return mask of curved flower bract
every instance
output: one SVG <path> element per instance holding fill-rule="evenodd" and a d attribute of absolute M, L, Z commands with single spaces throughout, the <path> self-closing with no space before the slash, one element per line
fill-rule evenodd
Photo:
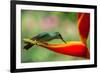
<path fill-rule="evenodd" d="M 81 40 L 85 45 L 88 37 L 88 36 L 90 28 L 90 14 L 88 13 L 78 13 L 78 24 L 77 22 L 78 26 L 78 30 L 80 35 Z"/>
<path fill-rule="evenodd" d="M 57 53 L 61 53 L 61 54 L 74 56 L 79 57 L 88 58 L 89 60 L 90 57 L 88 48 L 85 46 L 85 44 L 79 41 L 80 42 L 76 41 L 72 41 L 74 42 L 69 42 L 66 44 L 47 44 L 43 43 L 37 44 L 48 49 Z"/>

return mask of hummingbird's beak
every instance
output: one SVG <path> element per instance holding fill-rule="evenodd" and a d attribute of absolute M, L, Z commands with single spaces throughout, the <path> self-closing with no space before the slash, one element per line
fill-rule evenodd
<path fill-rule="evenodd" d="M 62 39 L 62 40 L 66 45 L 66 41 Z"/>
<path fill-rule="evenodd" d="M 63 36 L 59 35 L 60 39 L 66 44 L 66 41 L 61 37 Z"/>

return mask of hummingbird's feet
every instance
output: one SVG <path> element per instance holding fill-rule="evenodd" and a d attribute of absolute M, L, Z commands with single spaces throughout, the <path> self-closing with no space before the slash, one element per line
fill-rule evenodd
<path fill-rule="evenodd" d="M 38 41 L 37 43 L 37 40 L 34 40 L 34 45 L 37 45 Z"/>

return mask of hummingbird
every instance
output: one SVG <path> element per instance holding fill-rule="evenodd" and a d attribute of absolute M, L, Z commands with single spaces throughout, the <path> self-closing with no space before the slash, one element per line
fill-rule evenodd
<path fill-rule="evenodd" d="M 44 33 L 41 33 L 31 38 L 31 40 L 33 40 L 34 42 L 34 40 L 42 42 L 46 42 L 50 41 L 54 39 L 60 39 L 65 43 L 66 43 L 65 40 L 64 40 L 59 32 L 54 32 L 50 33 L 46 32 L 42 32 Z M 34 47 L 34 44 L 28 43 L 24 46 L 24 49 L 28 49 L 32 47 L 33 45 Z"/>

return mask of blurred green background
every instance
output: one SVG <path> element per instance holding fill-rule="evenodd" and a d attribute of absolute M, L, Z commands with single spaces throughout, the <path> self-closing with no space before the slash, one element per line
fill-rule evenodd
<path fill-rule="evenodd" d="M 67 55 L 65 55 L 57 53 L 51 51 L 46 48 L 41 47 L 36 45 L 32 47 L 28 50 L 23 49 L 23 48 L 25 45 L 24 41 L 23 40 L 23 39 L 27 38 L 31 38 L 36 35 L 43 32 L 60 32 L 60 33 L 64 39 L 64 40 L 69 41 L 79 41 L 80 39 L 77 27 L 77 13 L 73 12 L 57 12 L 51 11 L 53 12 L 47 11 L 43 11 L 27 10 L 21 10 L 21 27 L 22 25 L 21 32 L 21 36 L 22 40 L 20 41 L 22 41 L 21 48 L 22 48 L 21 51 L 21 61 L 22 63 L 33 62 L 39 62 L 56 61 L 60 61 L 77 60 L 83 60 L 83 58 L 76 57 Z M 55 38 L 55 40 L 48 42 L 51 43 L 64 43 L 60 40 L 56 40 Z M 89 42 L 90 44 L 89 40 L 90 41 L 88 37 L 88 48 L 89 46 Z"/>

